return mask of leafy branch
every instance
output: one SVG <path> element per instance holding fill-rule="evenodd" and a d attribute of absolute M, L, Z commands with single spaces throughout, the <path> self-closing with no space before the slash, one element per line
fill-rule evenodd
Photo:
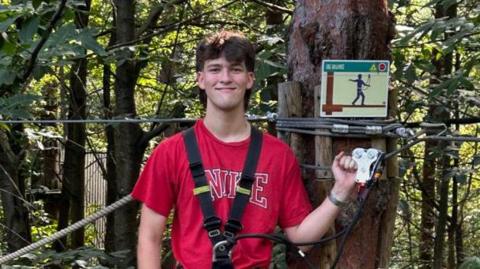
<path fill-rule="evenodd" d="M 22 81 L 27 81 L 27 80 L 30 76 L 32 73 L 35 66 L 36 61 L 41 50 L 44 45 L 47 41 L 55 26 L 60 19 L 63 11 L 66 5 L 67 0 L 62 0 L 59 5 L 56 11 L 43 34 L 41 39 L 37 45 L 34 49 L 30 58 L 28 62 L 26 71 L 25 72 L 22 77 Z"/>

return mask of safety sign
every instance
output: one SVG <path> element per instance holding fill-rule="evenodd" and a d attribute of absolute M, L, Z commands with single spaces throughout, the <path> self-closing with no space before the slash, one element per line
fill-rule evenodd
<path fill-rule="evenodd" d="M 322 77 L 320 106 L 320 117 L 386 117 L 387 113 L 389 74 L 390 63 L 386 60 L 324 60 L 322 63 Z"/>

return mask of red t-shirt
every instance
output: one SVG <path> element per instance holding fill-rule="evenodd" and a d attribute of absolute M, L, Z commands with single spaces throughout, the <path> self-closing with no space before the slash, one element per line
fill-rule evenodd
<path fill-rule="evenodd" d="M 193 195 L 194 184 L 191 174 L 182 135 L 179 133 L 163 141 L 157 146 L 147 162 L 132 193 L 133 197 L 163 216 L 168 216 L 171 210 L 175 209 L 172 231 L 172 245 L 175 258 L 187 269 L 210 269 L 212 261 L 212 244 L 203 226 L 203 217 L 198 199 Z M 253 185 L 250 200 L 245 209 L 242 221 L 244 228 L 240 233 L 272 233 L 277 225 L 283 228 L 298 225 L 311 212 L 311 206 L 301 179 L 301 172 L 293 153 L 288 146 L 278 139 L 268 134 L 264 134 L 262 147 Z M 235 194 L 235 187 L 242 171 L 248 148 L 250 138 L 240 142 L 224 143 L 211 134 L 200 119 L 194 126 L 207 179 L 210 183 L 211 193 L 217 216 L 221 218 L 224 224 L 228 218 L 230 210 Z M 262 239 L 241 239 L 233 249 L 232 257 L 235 268 L 268 268 L 271 258 L 272 242 Z"/>

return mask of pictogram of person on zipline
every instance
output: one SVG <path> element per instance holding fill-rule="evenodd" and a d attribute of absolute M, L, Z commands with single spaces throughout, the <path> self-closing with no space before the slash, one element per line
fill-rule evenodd
<path fill-rule="evenodd" d="M 364 90 L 365 90 L 364 86 L 366 87 L 370 87 L 370 84 L 365 82 L 362 78 L 362 74 L 358 74 L 358 78 L 356 79 L 349 79 L 349 81 L 356 82 L 357 86 L 357 95 L 355 99 L 353 100 L 352 105 L 356 105 L 355 104 L 360 97 L 361 97 L 361 103 L 362 107 L 364 105 L 365 97 Z M 368 80 L 370 83 L 370 75 L 368 75 Z"/>

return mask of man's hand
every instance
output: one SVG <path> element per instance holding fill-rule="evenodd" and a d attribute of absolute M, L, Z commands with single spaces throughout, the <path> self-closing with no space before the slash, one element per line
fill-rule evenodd
<path fill-rule="evenodd" d="M 347 201 L 355 188 L 355 180 L 357 168 L 357 163 L 353 160 L 351 156 L 345 155 L 343 151 L 335 156 L 332 166 L 332 172 L 334 176 L 335 180 L 335 184 L 332 190 L 337 198 L 343 201 Z"/>

